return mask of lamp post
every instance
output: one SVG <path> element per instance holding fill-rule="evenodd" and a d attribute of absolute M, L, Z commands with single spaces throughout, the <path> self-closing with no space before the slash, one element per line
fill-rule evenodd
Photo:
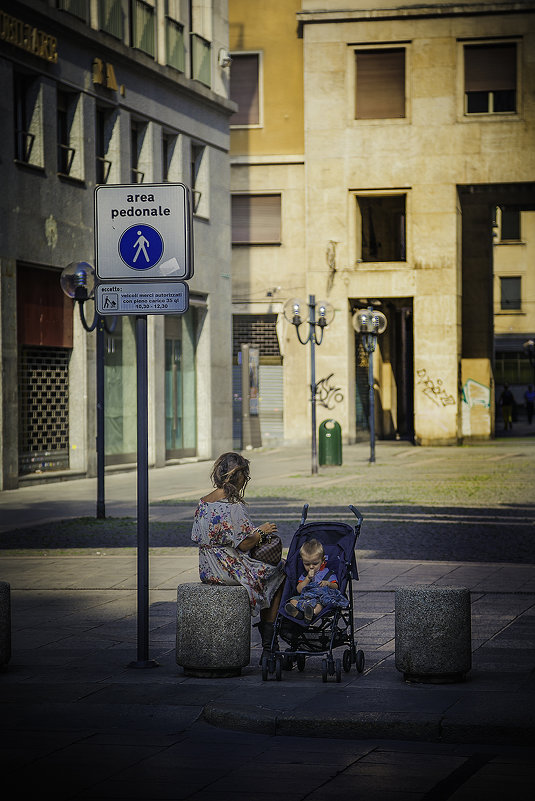
<path fill-rule="evenodd" d="M 318 470 L 316 435 L 316 398 L 317 388 L 315 374 L 315 345 L 320 346 L 323 340 L 324 330 L 332 321 L 334 317 L 334 311 L 331 305 L 325 301 L 316 302 L 314 295 L 309 295 L 308 305 L 309 311 L 308 323 L 309 327 L 307 338 L 303 339 L 298 328 L 303 323 L 301 312 L 305 304 L 302 300 L 294 298 L 287 301 L 283 306 L 284 315 L 288 322 L 294 325 L 299 342 L 304 345 L 310 343 L 311 392 L 312 426 L 312 438 L 311 471 L 312 475 L 317 474 Z M 316 320 L 316 307 L 318 311 L 318 317 Z M 316 328 L 320 331 L 318 336 Z"/>
<path fill-rule="evenodd" d="M 375 407 L 373 363 L 373 354 L 376 348 L 377 340 L 377 336 L 385 331 L 387 326 L 387 321 L 385 315 L 381 312 L 374 309 L 372 305 L 365 309 L 359 309 L 354 315 L 352 319 L 353 326 L 357 332 L 361 335 L 363 347 L 368 355 L 369 412 L 370 444 L 370 463 L 375 462 Z"/>
<path fill-rule="evenodd" d="M 115 329 L 117 318 L 112 317 L 109 325 L 104 317 L 94 313 L 92 324 L 87 322 L 84 311 L 84 303 L 88 300 L 94 298 L 95 271 L 92 265 L 87 262 L 71 262 L 62 272 L 60 280 L 61 287 L 64 293 L 78 302 L 81 324 L 88 333 L 96 329 L 96 381 L 97 403 L 97 436 L 96 440 L 97 460 L 97 497 L 96 518 L 105 519 L 105 503 L 104 482 L 105 460 L 104 419 L 104 332 L 111 334 Z"/>

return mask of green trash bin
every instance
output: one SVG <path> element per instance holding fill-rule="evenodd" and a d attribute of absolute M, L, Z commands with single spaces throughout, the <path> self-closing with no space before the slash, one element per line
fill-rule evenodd
<path fill-rule="evenodd" d="M 341 426 L 337 421 L 330 419 L 322 422 L 319 427 L 319 465 L 342 465 L 342 447 Z"/>

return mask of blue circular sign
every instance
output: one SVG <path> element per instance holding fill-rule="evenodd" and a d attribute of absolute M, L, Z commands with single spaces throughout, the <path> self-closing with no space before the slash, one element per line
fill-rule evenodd
<path fill-rule="evenodd" d="M 123 262 L 130 267 L 137 270 L 143 270 L 151 268 L 159 262 L 163 254 L 164 246 L 163 238 L 157 230 L 151 226 L 142 224 L 138 224 L 130 227 L 124 231 L 120 238 L 118 247 L 120 256 Z"/>

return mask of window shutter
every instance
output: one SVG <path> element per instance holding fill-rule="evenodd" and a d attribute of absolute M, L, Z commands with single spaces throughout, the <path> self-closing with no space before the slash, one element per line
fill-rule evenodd
<path fill-rule="evenodd" d="M 464 47 L 465 70 L 465 91 L 470 92 L 485 91 L 516 90 L 516 44 L 494 44 L 492 45 L 468 45 Z"/>
<path fill-rule="evenodd" d="M 257 54 L 233 55 L 230 71 L 230 98 L 238 104 L 238 110 L 230 119 L 231 125 L 254 125 L 259 123 L 259 59 Z"/>
<path fill-rule="evenodd" d="M 405 49 L 384 49 L 378 50 L 356 51 L 357 68 L 356 83 L 356 119 L 380 119 L 405 117 Z"/>
<path fill-rule="evenodd" d="M 280 243 L 281 201 L 281 195 L 232 195 L 232 244 L 276 244 Z"/>

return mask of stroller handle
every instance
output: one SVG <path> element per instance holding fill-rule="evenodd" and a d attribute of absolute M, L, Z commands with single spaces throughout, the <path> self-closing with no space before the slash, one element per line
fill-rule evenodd
<path fill-rule="evenodd" d="M 303 507 L 301 521 L 301 525 L 304 525 L 305 521 L 306 521 L 309 505 L 308 503 L 305 503 Z"/>
<path fill-rule="evenodd" d="M 360 512 L 354 505 L 350 504 L 349 508 L 357 518 L 357 526 L 360 527 L 363 521 L 363 518 L 361 513 Z"/>

